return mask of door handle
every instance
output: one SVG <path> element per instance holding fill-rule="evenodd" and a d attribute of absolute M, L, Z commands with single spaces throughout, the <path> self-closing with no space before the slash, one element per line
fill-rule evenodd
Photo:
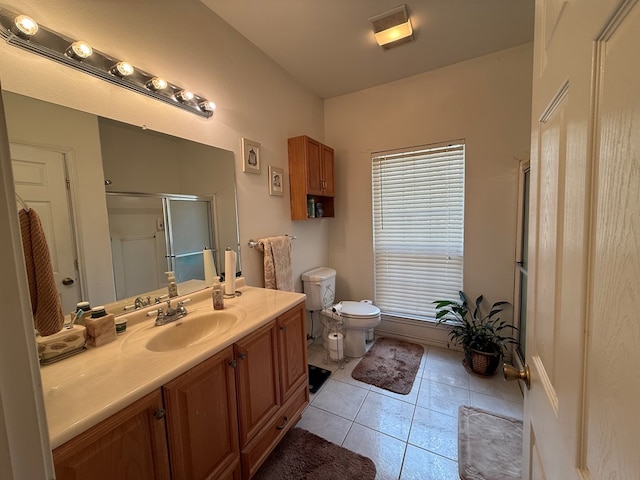
<path fill-rule="evenodd" d="M 503 366 L 503 375 L 505 380 L 509 381 L 518 380 L 522 380 L 525 384 L 528 390 L 530 388 L 530 371 L 529 367 L 526 363 L 521 371 L 517 369 L 511 365 L 504 363 Z"/>
<path fill-rule="evenodd" d="M 74 282 L 74 280 L 73 279 L 69 277 L 64 277 L 62 281 L 62 284 L 66 286 L 72 285 Z"/>

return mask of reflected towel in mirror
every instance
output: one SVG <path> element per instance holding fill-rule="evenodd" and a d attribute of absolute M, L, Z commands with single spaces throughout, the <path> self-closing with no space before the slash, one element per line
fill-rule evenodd
<path fill-rule="evenodd" d="M 65 321 L 60 298 L 55 283 L 50 253 L 40 219 L 34 208 L 28 210 L 22 209 L 18 212 L 19 216 L 22 241 L 29 287 L 34 326 L 42 336 L 49 336 L 61 330 Z"/>

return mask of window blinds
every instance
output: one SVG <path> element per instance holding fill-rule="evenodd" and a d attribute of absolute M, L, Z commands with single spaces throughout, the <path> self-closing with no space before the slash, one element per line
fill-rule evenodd
<path fill-rule="evenodd" d="M 435 316 L 434 299 L 458 299 L 458 291 L 462 290 L 463 272 L 464 204 L 464 171 L 465 147 L 463 142 L 451 145 L 430 146 L 409 151 L 373 154 L 372 159 L 372 175 L 375 285 L 376 303 L 384 314 L 422 320 L 433 320 Z"/>

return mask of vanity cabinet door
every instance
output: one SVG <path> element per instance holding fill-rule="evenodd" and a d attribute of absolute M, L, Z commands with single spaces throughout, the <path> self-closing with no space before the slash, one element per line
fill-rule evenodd
<path fill-rule="evenodd" d="M 277 318 L 280 376 L 281 392 L 282 400 L 284 403 L 301 384 L 308 385 L 308 376 L 305 321 L 304 310 L 304 304 L 301 304 Z"/>
<path fill-rule="evenodd" d="M 190 480 L 228 478 L 239 478 L 240 466 L 235 381 L 235 372 L 233 366 L 233 348 L 230 346 L 163 386 L 163 392 L 167 413 L 167 426 L 172 477 L 175 480 Z"/>
<path fill-rule="evenodd" d="M 234 352 L 237 363 L 237 386 L 240 444 L 243 448 L 256 434 L 276 413 L 280 407 L 280 391 L 278 369 L 277 342 L 277 333 L 275 321 L 273 321 L 234 344 Z"/>
<path fill-rule="evenodd" d="M 170 479 L 166 437 L 164 412 L 161 391 L 157 390 L 127 407 L 54 450 L 53 456 L 57 480 L 106 480 L 135 478 L 140 479 Z"/>

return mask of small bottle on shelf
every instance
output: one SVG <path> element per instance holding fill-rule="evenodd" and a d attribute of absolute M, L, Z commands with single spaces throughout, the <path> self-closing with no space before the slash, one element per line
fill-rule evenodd
<path fill-rule="evenodd" d="M 313 197 L 308 197 L 308 217 L 313 219 L 316 215 L 315 206 L 315 198 Z"/>

